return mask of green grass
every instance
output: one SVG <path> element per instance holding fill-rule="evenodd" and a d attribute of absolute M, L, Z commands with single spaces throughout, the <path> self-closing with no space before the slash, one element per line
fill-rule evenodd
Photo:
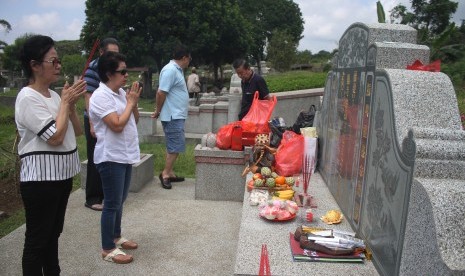
<path fill-rule="evenodd" d="M 138 102 L 139 108 L 143 108 L 142 109 L 141 111 L 148 112 L 153 112 L 155 108 L 155 100 L 153 99 L 145 99 L 141 98 L 140 100 L 139 98 L 139 104 Z"/>
<path fill-rule="evenodd" d="M 0 221 L 0 238 L 1 238 L 7 235 L 25 223 L 25 216 L 24 209 L 21 209 L 16 212 L 8 217 Z"/>
<path fill-rule="evenodd" d="M 175 163 L 174 170 L 177 174 L 190 178 L 195 178 L 195 168 L 196 166 L 194 152 L 195 144 L 187 144 L 185 152 L 179 155 Z M 145 153 L 154 154 L 154 171 L 156 177 L 162 171 L 165 163 L 165 143 L 140 143 L 140 149 L 141 153 Z"/>
<path fill-rule="evenodd" d="M 324 87 L 325 81 L 328 73 L 318 73 L 307 71 L 291 71 L 283 73 L 271 74 L 264 77 L 266 81 L 270 92 L 279 92 L 296 90 L 316 88 Z"/>
<path fill-rule="evenodd" d="M 180 175 L 190 178 L 195 178 L 195 161 L 194 152 L 195 144 L 187 144 L 185 153 L 180 154 L 175 164 L 174 169 Z M 156 176 L 162 171 L 165 163 L 165 143 L 142 143 L 139 145 L 141 153 L 153 154 L 155 159 L 154 163 L 154 167 L 155 175 Z M 77 142 L 80 161 L 87 160 L 86 141 L 85 136 L 83 135 L 76 138 Z M 73 190 L 80 188 L 80 177 L 78 174 L 73 180 Z"/>

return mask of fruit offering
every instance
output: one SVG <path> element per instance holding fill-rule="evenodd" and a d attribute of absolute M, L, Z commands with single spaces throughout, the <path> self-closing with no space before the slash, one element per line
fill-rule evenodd
<path fill-rule="evenodd" d="M 264 166 L 259 170 L 253 173 L 251 180 L 247 183 L 247 187 L 249 192 L 254 189 L 266 189 L 272 191 L 283 191 L 282 193 L 274 195 L 282 199 L 292 199 L 294 194 L 293 187 L 296 180 L 291 176 L 286 176 L 280 175 L 274 171 L 274 167 L 270 167 Z"/>
<path fill-rule="evenodd" d="M 266 178 L 271 176 L 272 171 L 271 170 L 269 167 L 263 167 L 260 172 L 262 176 Z"/>
<path fill-rule="evenodd" d="M 280 221 L 289 220 L 295 217 L 298 210 L 298 206 L 292 201 L 288 200 L 282 201 L 284 200 L 270 200 L 266 203 L 259 206 L 259 215 L 264 218 L 268 220 L 275 220 Z"/>
<path fill-rule="evenodd" d="M 266 185 L 271 188 L 275 187 L 275 180 L 272 178 L 267 178 L 266 181 Z"/>
<path fill-rule="evenodd" d="M 294 190 L 290 189 L 286 190 L 282 190 L 274 192 L 274 196 L 280 199 L 289 200 L 293 198 L 294 194 Z"/>
<path fill-rule="evenodd" d="M 343 214 L 338 210 L 329 210 L 325 215 L 321 217 L 321 220 L 327 224 L 337 224 L 341 222 L 343 218 Z"/>
<path fill-rule="evenodd" d="M 285 184 L 290 185 L 288 186 L 293 186 L 295 184 L 295 180 L 294 177 L 286 177 L 285 180 Z"/>
<path fill-rule="evenodd" d="M 255 178 L 254 185 L 256 187 L 260 187 L 264 186 L 264 182 L 266 182 L 262 179 L 258 178 L 256 180 Z"/>

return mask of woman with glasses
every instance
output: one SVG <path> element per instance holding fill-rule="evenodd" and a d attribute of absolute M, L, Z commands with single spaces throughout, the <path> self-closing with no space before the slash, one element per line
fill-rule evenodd
<path fill-rule="evenodd" d="M 139 114 L 137 105 L 141 90 L 138 82 L 134 82 L 127 92 L 122 89 L 126 84 L 128 77 L 125 60 L 125 56 L 119 53 L 110 51 L 103 54 L 99 59 L 98 72 L 101 82 L 90 99 L 89 108 L 90 119 L 93 124 L 97 140 L 94 153 L 94 162 L 101 178 L 104 196 L 104 201 L 101 219 L 102 258 L 107 261 L 123 264 L 133 261 L 132 256 L 125 253 L 120 249 L 136 249 L 138 244 L 121 236 L 121 224 L 124 202 L 127 197 L 131 178 L 132 165 L 140 161 L 140 156 L 137 126 Z"/>
<path fill-rule="evenodd" d="M 61 63 L 54 45 L 54 40 L 47 36 L 35 35 L 26 40 L 21 50 L 20 59 L 24 73 L 28 79 L 28 85 L 21 89 L 17 96 L 15 106 L 15 118 L 20 141 L 18 145 L 18 151 L 21 162 L 20 175 L 20 190 L 25 209 L 26 223 L 25 241 L 22 260 L 23 275 L 59 275 L 61 271 L 58 258 L 58 239 L 63 229 L 65 214 L 69 196 L 72 189 L 72 177 L 79 173 L 80 165 L 75 136 L 81 135 L 82 131 L 75 104 L 85 92 L 86 82 L 81 80 L 70 86 L 67 82 L 61 93 L 61 97 L 54 91 L 49 88 L 51 84 L 57 81 L 61 72 Z"/>

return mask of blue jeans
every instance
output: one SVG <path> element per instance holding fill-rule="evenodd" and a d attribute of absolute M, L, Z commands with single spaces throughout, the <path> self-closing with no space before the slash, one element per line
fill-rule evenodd
<path fill-rule="evenodd" d="M 123 210 L 123 204 L 127 197 L 131 179 L 132 165 L 130 164 L 124 164 L 112 162 L 103 162 L 95 165 L 101 177 L 104 196 L 104 205 L 101 218 L 101 230 L 102 246 L 103 250 L 110 250 L 115 248 L 114 239 L 121 237 L 121 222 Z"/>

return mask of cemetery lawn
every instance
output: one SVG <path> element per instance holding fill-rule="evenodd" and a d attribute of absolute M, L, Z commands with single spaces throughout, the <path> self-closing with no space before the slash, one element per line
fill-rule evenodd
<path fill-rule="evenodd" d="M 301 70 L 303 71 L 292 71 L 281 73 L 271 74 L 264 76 L 268 87 L 271 93 L 278 92 L 298 90 L 324 87 L 327 75 L 327 73 L 323 72 L 315 72 L 307 71 Z"/>

